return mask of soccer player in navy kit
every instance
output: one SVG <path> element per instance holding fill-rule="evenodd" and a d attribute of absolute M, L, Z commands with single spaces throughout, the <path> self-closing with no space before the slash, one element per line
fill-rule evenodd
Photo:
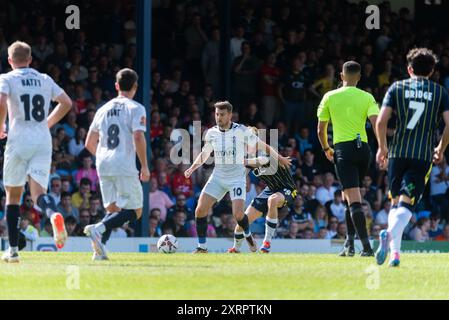
<path fill-rule="evenodd" d="M 378 141 L 379 147 L 376 158 L 381 169 L 388 169 L 390 195 L 393 205 L 389 213 L 387 230 L 382 230 L 380 234 L 380 245 L 376 253 L 376 260 L 379 265 L 383 264 L 390 249 L 391 253 L 389 265 L 395 267 L 400 265 L 400 249 L 402 234 L 410 219 L 415 206 L 421 198 L 428 180 L 432 166 L 432 161 L 439 163 L 449 142 L 449 95 L 446 89 L 440 85 L 429 80 L 437 62 L 437 58 L 431 50 L 424 48 L 416 48 L 409 51 L 407 56 L 409 79 L 395 82 L 389 89 L 384 99 L 382 109 L 376 125 L 378 134 Z M 391 144 L 388 149 L 386 135 L 388 121 L 394 112 L 396 116 L 396 130 Z M 442 113 L 446 125 L 442 139 L 434 150 L 434 135 L 441 117 Z"/>

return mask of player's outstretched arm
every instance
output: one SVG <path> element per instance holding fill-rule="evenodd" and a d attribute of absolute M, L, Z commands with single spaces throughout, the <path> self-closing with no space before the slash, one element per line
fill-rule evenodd
<path fill-rule="evenodd" d="M 7 135 L 6 132 L 6 128 L 7 108 L 7 103 L 8 95 L 1 93 L 0 96 L 0 140 L 5 139 Z"/>
<path fill-rule="evenodd" d="M 276 151 L 269 145 L 263 141 L 259 139 L 258 144 L 258 149 L 264 151 L 268 154 L 272 156 L 273 158 L 278 159 L 278 160 L 282 167 L 287 167 L 288 169 L 291 165 L 291 159 L 284 157 L 278 154 L 278 152 Z"/>
<path fill-rule="evenodd" d="M 190 168 L 186 170 L 184 174 L 186 178 L 190 178 L 192 174 L 208 160 L 213 150 L 213 146 L 209 143 L 206 143 L 203 149 L 197 157 L 194 162 Z"/>
<path fill-rule="evenodd" d="M 444 154 L 446 149 L 449 144 L 449 111 L 445 111 L 443 114 L 443 118 L 445 123 L 445 127 L 440 141 L 438 145 L 435 149 L 434 156 L 434 162 L 437 164 L 441 163 L 444 157 Z"/>
<path fill-rule="evenodd" d="M 55 101 L 59 103 L 58 104 L 56 108 L 52 111 L 48 118 L 48 126 L 50 129 L 66 116 L 66 114 L 72 109 L 73 103 L 69 96 L 64 92 L 62 94 L 55 98 Z"/>
<path fill-rule="evenodd" d="M 328 141 L 328 136 L 327 134 L 329 121 L 319 121 L 317 131 L 318 137 L 323 150 L 325 153 L 327 159 L 331 162 L 333 162 L 334 153 L 334 149 L 330 148 Z"/>
<path fill-rule="evenodd" d="M 136 149 L 136 152 L 140 162 L 141 166 L 141 171 L 140 178 L 142 182 L 148 182 L 150 179 L 150 173 L 148 165 L 147 152 L 147 145 L 145 136 L 144 132 L 139 130 L 134 132 L 134 141 Z"/>
<path fill-rule="evenodd" d="M 376 160 L 381 170 L 385 170 L 387 166 L 388 162 L 388 157 L 387 134 L 387 125 L 392 113 L 392 108 L 385 106 L 381 108 L 381 110 L 376 122 L 375 129 L 376 134 L 378 143 L 378 151 L 376 156 Z"/>

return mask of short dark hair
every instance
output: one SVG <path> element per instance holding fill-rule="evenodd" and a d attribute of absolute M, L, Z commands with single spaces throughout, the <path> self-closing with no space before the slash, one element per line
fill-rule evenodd
<path fill-rule="evenodd" d="M 76 226 L 77 222 L 76 218 L 71 215 L 65 218 L 66 225 L 67 224 L 75 224 Z"/>
<path fill-rule="evenodd" d="M 228 101 L 220 101 L 215 103 L 214 107 L 219 110 L 226 110 L 232 114 L 233 108 L 232 104 Z"/>
<path fill-rule="evenodd" d="M 343 64 L 343 73 L 348 74 L 357 74 L 361 72 L 361 66 L 358 62 L 352 61 L 348 61 Z"/>
<path fill-rule="evenodd" d="M 435 66 L 438 62 L 438 58 L 433 52 L 433 51 L 427 48 L 414 48 L 409 51 L 407 55 L 407 61 L 408 65 L 412 67 L 415 75 L 422 76 L 427 76 L 433 71 Z"/>
<path fill-rule="evenodd" d="M 80 181 L 80 186 L 83 185 L 87 185 L 91 186 L 91 180 L 88 178 L 82 178 Z"/>
<path fill-rule="evenodd" d="M 138 79 L 139 79 L 137 74 L 134 70 L 126 68 L 119 71 L 116 76 L 116 82 L 118 83 L 120 90 L 125 92 L 130 91 L 131 91 L 134 86 L 138 81 Z"/>
<path fill-rule="evenodd" d="M 67 197 L 71 197 L 71 194 L 68 192 L 62 192 L 61 195 L 61 199 Z"/>

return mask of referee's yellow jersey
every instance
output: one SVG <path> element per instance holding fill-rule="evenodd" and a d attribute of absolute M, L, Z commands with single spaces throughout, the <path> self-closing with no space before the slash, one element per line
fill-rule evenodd
<path fill-rule="evenodd" d="M 355 140 L 360 133 L 362 141 L 367 143 L 368 141 L 365 127 L 367 118 L 379 114 L 379 107 L 373 96 L 367 92 L 351 86 L 347 86 L 326 93 L 323 98 L 318 108 L 317 114 L 319 121 L 331 121 L 333 128 L 333 138 L 334 144 Z"/>

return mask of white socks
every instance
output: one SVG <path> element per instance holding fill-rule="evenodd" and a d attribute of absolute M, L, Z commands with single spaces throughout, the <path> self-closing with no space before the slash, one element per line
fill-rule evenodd
<path fill-rule="evenodd" d="M 265 230 L 265 235 L 264 242 L 271 242 L 271 241 L 275 234 L 278 222 L 278 219 L 272 219 L 267 217 L 266 219 Z"/>
<path fill-rule="evenodd" d="M 106 230 L 106 229 L 105 225 L 101 222 L 99 224 L 98 222 L 95 226 L 95 227 L 102 235 Z"/>
<path fill-rule="evenodd" d="M 396 253 L 400 254 L 401 243 L 403 232 L 405 228 L 408 224 L 412 216 L 411 212 L 408 208 L 400 207 L 396 209 L 390 210 L 388 218 L 388 228 L 387 230 L 389 234 L 390 238 L 390 249 L 392 254 Z"/>
<path fill-rule="evenodd" d="M 238 250 L 242 247 L 243 242 L 245 238 L 245 237 L 243 232 L 235 232 L 234 237 L 234 248 Z"/>

